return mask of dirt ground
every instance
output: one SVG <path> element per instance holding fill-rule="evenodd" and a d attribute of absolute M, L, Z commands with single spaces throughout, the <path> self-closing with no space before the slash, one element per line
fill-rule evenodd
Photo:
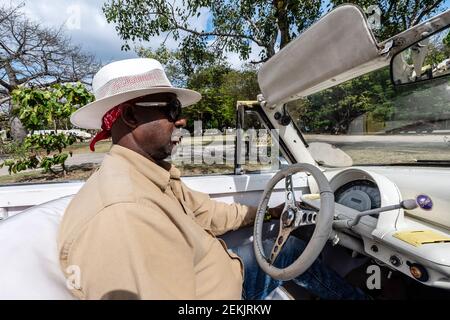
<path fill-rule="evenodd" d="M 64 175 L 61 171 L 57 175 L 50 173 L 45 173 L 41 170 L 36 170 L 28 172 L 21 172 L 16 174 L 8 175 L 4 175 L 0 176 L 0 185 L 15 183 L 31 183 L 60 182 L 72 180 L 87 180 L 97 169 L 100 165 L 90 164 L 84 164 L 84 165 L 73 167 L 71 167 L 69 172 Z"/>

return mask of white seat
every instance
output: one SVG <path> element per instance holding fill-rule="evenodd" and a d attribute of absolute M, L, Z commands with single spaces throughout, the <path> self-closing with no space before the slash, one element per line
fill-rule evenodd
<path fill-rule="evenodd" d="M 60 223 L 66 207 L 73 196 L 67 196 L 28 209 L 10 218 L 0 222 L 0 300 L 9 299 L 56 299 L 60 300 L 75 299 L 66 286 L 66 281 L 59 264 L 56 240 Z"/>
<path fill-rule="evenodd" d="M 16 299 L 23 300 L 35 299 L 52 300 L 68 300 L 75 299 L 66 286 L 66 280 L 60 267 L 56 241 L 60 223 L 66 208 L 73 196 L 66 196 L 28 209 L 10 218 L 0 222 L 0 300 Z M 287 299 L 291 298 L 281 288 L 277 288 L 266 298 L 272 300 Z"/>

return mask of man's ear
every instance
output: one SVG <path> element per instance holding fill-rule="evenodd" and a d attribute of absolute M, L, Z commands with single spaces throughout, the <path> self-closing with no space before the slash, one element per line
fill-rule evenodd
<path fill-rule="evenodd" d="M 125 105 L 121 114 L 121 118 L 124 123 L 129 127 L 134 129 L 135 128 L 138 126 L 138 122 L 136 118 L 134 113 L 133 106 L 131 105 Z"/>

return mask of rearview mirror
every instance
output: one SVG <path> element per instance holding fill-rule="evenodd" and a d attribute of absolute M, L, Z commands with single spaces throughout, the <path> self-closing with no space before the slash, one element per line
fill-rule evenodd
<path fill-rule="evenodd" d="M 446 76 L 450 74 L 450 29 L 448 27 L 430 35 L 424 35 L 423 39 L 395 55 L 391 61 L 391 74 L 394 85 L 400 85 L 419 82 Z"/>

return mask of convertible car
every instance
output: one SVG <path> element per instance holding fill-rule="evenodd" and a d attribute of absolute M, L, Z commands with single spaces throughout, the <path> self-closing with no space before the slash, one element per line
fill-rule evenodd
<path fill-rule="evenodd" d="M 239 101 L 236 110 L 236 126 L 220 144 L 200 142 L 200 153 L 213 146 L 215 159 L 224 160 L 228 166 L 218 162 L 207 165 L 210 174 L 183 176 L 183 181 L 193 189 L 207 193 L 215 200 L 259 206 L 255 226 L 227 233 L 223 237 L 230 247 L 252 241 L 258 262 L 263 270 L 274 278 L 286 280 L 285 289 L 273 293 L 270 298 L 314 299 L 311 295 L 288 281 L 307 270 L 316 259 L 321 259 L 348 281 L 376 299 L 450 298 L 450 123 L 446 120 L 450 113 L 450 86 L 444 61 L 450 58 L 449 36 L 450 10 L 379 43 L 375 38 L 361 9 L 352 5 L 343 5 L 330 12 L 263 65 L 258 72 L 260 94 L 252 101 Z M 66 278 L 59 266 L 56 239 L 59 225 L 66 207 L 84 181 L 61 183 L 6 185 L 0 187 L 0 299 L 74 299 L 67 287 L 77 280 L 75 270 L 66 270 Z M 309 244 L 293 264 L 284 269 L 277 269 L 273 264 L 288 236 L 304 238 Z M 266 208 L 285 202 L 281 220 L 265 221 Z M 172 159 L 183 168 L 186 152 L 198 139 L 191 137 L 179 146 L 178 158 Z M 252 162 L 251 146 L 256 143 L 259 148 L 272 154 L 263 161 Z M 270 132 L 268 139 L 251 138 L 251 128 Z M 440 123 L 429 132 L 414 128 L 414 123 Z M 264 252 L 261 245 L 264 238 L 275 239 L 271 252 Z M 213 170 L 216 165 L 221 168 L 220 174 Z M 223 158 L 217 157 L 218 151 L 223 151 Z"/>

